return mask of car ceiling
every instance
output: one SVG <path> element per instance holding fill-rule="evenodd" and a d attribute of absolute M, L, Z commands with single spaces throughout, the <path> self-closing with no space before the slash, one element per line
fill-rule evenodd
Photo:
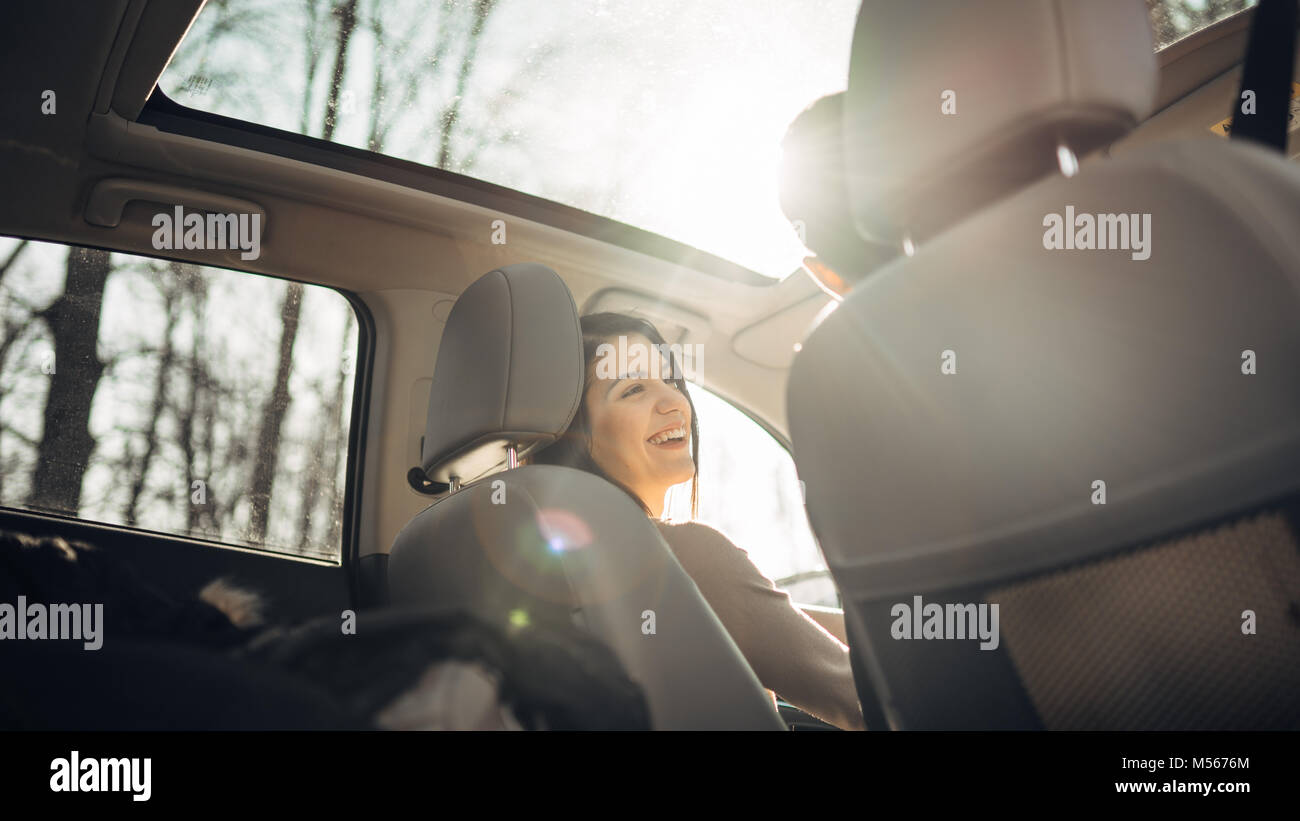
<path fill-rule="evenodd" d="M 648 254 L 637 230 L 592 217 L 596 230 L 576 233 L 547 223 L 573 224 L 573 211 L 522 197 L 495 204 L 458 202 L 456 176 L 439 171 L 433 190 L 421 190 L 340 170 L 166 131 L 136 122 L 164 66 L 202 5 L 201 0 L 102 0 L 91 3 L 54 0 L 8 6 L 0 51 L 6 79 L 0 102 L 0 173 L 10 195 L 0 199 L 0 233 L 155 255 L 150 218 L 157 209 L 142 202 L 127 203 L 117 227 L 91 225 L 85 218 L 87 204 L 101 181 L 115 178 L 176 186 L 253 201 L 267 213 L 261 258 L 243 263 L 232 253 L 215 264 L 355 291 L 374 315 L 378 341 L 369 423 L 363 553 L 387 548 L 396 532 L 427 500 L 408 489 L 405 478 L 423 422 L 423 406 L 442 324 L 453 298 L 478 276 L 504 264 L 534 260 L 552 267 L 566 280 L 580 308 L 633 308 L 682 334 L 677 341 L 706 342 L 709 355 L 703 383 L 757 415 L 777 433 L 785 431 L 785 377 L 795 347 L 829 299 L 802 274 L 774 284 L 668 240 Z M 1237 64 L 1245 47 L 1248 15 L 1239 14 L 1162 51 L 1159 112 L 1112 149 L 1116 151 L 1154 139 L 1204 134 L 1228 112 L 1236 93 Z M 214 265 L 213 252 L 175 252 L 174 258 Z M 57 92 L 57 114 L 39 113 L 44 89 Z M 492 222 L 506 219 L 508 242 L 492 244 Z"/>

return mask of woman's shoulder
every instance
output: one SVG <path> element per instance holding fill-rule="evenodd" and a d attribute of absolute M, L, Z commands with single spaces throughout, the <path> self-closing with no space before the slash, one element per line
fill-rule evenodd
<path fill-rule="evenodd" d="M 714 528 L 699 522 L 691 521 L 679 523 L 673 523 L 658 520 L 654 523 L 666 537 L 670 535 L 676 538 L 690 539 L 729 540 L 719 531 Z"/>
<path fill-rule="evenodd" d="M 736 551 L 738 555 L 747 557 L 748 553 L 738 546 L 725 535 L 711 526 L 698 522 L 688 522 L 677 524 L 662 522 L 656 522 L 666 541 L 675 548 L 685 547 L 689 549 L 721 551 L 727 552 Z"/>
<path fill-rule="evenodd" d="M 750 598 L 749 593 L 755 590 L 768 594 L 775 590 L 775 585 L 755 564 L 750 554 L 717 529 L 698 522 L 679 524 L 658 523 L 666 543 L 685 569 L 700 586 L 706 597 L 713 596 L 712 602 L 716 609 L 724 596 L 730 596 L 740 591 L 746 591 L 736 605 L 743 608 L 751 607 L 758 600 Z"/>

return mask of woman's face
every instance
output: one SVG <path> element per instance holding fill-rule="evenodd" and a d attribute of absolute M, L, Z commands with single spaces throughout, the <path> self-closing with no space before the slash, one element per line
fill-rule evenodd
<path fill-rule="evenodd" d="M 636 493 L 656 517 L 662 514 L 664 498 L 669 486 L 690 480 L 695 474 L 690 442 L 691 410 L 686 396 L 662 377 L 672 375 L 671 362 L 663 358 L 657 379 L 646 373 L 627 373 L 620 369 L 591 368 L 585 399 L 591 430 L 591 455 L 596 464 L 610 476 Z M 652 357 L 656 355 L 649 339 L 639 334 L 628 334 L 626 338 L 627 361 L 633 363 L 650 361 L 648 356 L 637 357 L 633 353 L 637 344 Z M 607 340 L 618 351 L 619 340 L 615 338 Z"/>

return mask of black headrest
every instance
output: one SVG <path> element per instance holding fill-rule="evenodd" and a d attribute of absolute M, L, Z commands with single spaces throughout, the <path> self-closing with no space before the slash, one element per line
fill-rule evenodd
<path fill-rule="evenodd" d="M 841 122 L 844 97 L 842 92 L 820 98 L 798 115 L 787 131 L 782 144 L 783 155 L 780 180 L 780 203 L 783 211 L 799 233 L 806 248 L 815 253 L 818 261 L 850 285 L 899 254 L 899 250 L 891 246 L 863 241 L 856 233 L 847 194 Z M 822 279 L 827 273 L 815 264 L 808 266 L 812 274 L 835 291 L 838 287 Z"/>

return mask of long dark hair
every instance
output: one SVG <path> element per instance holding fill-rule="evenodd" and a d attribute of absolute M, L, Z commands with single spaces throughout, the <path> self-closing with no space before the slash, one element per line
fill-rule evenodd
<path fill-rule="evenodd" d="M 580 317 L 584 351 L 585 373 L 582 401 L 570 425 L 557 441 L 530 458 L 531 463 L 572 467 L 600 476 L 626 492 L 648 515 L 652 515 L 647 505 L 635 493 L 601 469 L 592 457 L 590 452 L 591 428 L 586 405 L 586 394 L 592 382 L 598 347 L 603 343 L 621 336 L 640 334 L 658 346 L 666 346 L 665 340 L 654 325 L 644 319 L 620 313 L 603 312 Z M 698 512 L 699 441 L 698 419 L 685 379 L 668 378 L 664 380 L 676 388 L 686 397 L 690 410 L 691 455 L 696 471 L 691 480 L 691 517 L 696 519 Z M 681 375 L 682 371 L 675 355 L 669 351 L 671 362 L 666 364 L 664 370 L 672 376 Z"/>

